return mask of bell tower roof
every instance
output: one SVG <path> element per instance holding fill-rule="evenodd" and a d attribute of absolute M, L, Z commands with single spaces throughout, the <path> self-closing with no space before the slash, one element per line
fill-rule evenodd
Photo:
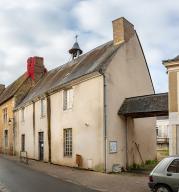
<path fill-rule="evenodd" d="M 74 42 L 73 46 L 69 51 L 69 52 L 72 56 L 73 58 L 77 57 L 83 53 L 83 51 L 81 50 L 77 41 L 78 36 L 76 34 L 75 38 L 76 38 L 75 44 Z"/>

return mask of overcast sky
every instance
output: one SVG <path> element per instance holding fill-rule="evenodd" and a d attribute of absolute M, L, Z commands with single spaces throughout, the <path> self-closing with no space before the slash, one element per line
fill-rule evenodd
<path fill-rule="evenodd" d="M 115 0 L 84 0 L 80 1 L 76 0 L 31 0 L 27 1 L 23 0 L 0 0 L 0 83 L 8 85 L 20 75 L 26 71 L 26 61 L 29 56 L 40 56 L 44 57 L 46 68 L 51 69 L 68 62 L 70 58 L 68 50 L 73 45 L 75 33 L 79 35 L 79 43 L 84 52 L 93 48 L 112 39 L 112 26 L 111 21 L 122 16 L 128 19 L 135 26 L 145 53 L 154 84 L 156 92 L 164 92 L 168 90 L 166 70 L 162 64 L 162 60 L 172 58 L 179 54 L 179 1 L 177 0 Z"/>

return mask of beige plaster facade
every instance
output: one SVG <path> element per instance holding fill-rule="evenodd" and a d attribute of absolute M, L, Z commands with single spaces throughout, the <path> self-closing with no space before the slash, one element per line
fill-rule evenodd
<path fill-rule="evenodd" d="M 156 158 L 156 143 L 155 126 L 156 118 L 152 118 L 130 119 L 133 121 L 132 125 L 125 119 L 116 115 L 125 98 L 135 96 L 153 94 L 154 92 L 153 87 L 147 67 L 146 62 L 136 33 L 130 40 L 121 47 L 114 58 L 111 62 L 106 71 L 106 83 L 107 91 L 106 95 L 107 99 L 107 142 L 115 140 L 117 143 L 118 152 L 113 154 L 108 153 L 107 164 L 107 170 L 110 171 L 113 164 L 117 164 L 118 163 L 122 166 L 131 165 L 135 163 L 139 164 L 142 163 L 138 152 L 136 146 L 138 143 L 140 152 L 141 152 L 143 161 Z M 109 149 L 108 145 L 106 149 Z"/>
<path fill-rule="evenodd" d="M 50 96 L 51 104 L 51 161 L 52 163 L 70 166 L 76 166 L 76 154 L 80 154 L 83 159 L 83 167 L 98 170 L 103 168 L 104 157 L 103 150 L 104 143 L 103 142 L 103 99 L 103 76 L 100 75 L 82 83 L 73 85 L 74 93 L 74 99 L 73 108 L 69 110 L 63 111 L 63 90 L 60 91 Z M 28 157 L 34 159 L 39 159 L 38 132 L 44 132 L 44 161 L 49 161 L 48 137 L 47 122 L 47 115 L 41 118 L 40 108 L 40 99 L 34 104 L 30 104 L 24 108 L 24 112 L 25 116 L 23 122 L 21 116 L 22 110 L 16 111 L 17 129 L 17 140 L 16 151 L 19 152 L 21 151 L 21 135 L 25 133 L 25 151 L 27 151 Z M 63 157 L 63 128 L 72 128 L 73 140 L 73 157 Z M 35 130 L 33 127 L 33 105 L 35 105 Z"/>
<path fill-rule="evenodd" d="M 70 166 L 76 166 L 76 154 L 81 155 L 83 160 L 83 167 L 92 169 L 99 170 L 103 169 L 104 165 L 104 158 L 103 149 L 104 145 L 103 126 L 103 88 L 103 76 L 99 76 L 72 86 L 74 91 L 74 100 L 72 109 L 67 110 L 63 111 L 63 90 L 55 94 L 51 95 L 51 146 L 52 154 L 51 152 L 52 163 Z M 63 145 L 63 128 L 72 128 L 73 146 L 73 153 L 72 157 L 64 157 L 63 152 L 64 152 Z"/>
<path fill-rule="evenodd" d="M 120 26 L 127 26 L 122 32 L 122 34 L 127 33 L 121 41 L 123 42 L 110 61 L 103 72 L 96 72 L 88 76 L 86 75 L 81 78 L 72 81 L 55 91 L 50 93 L 47 100 L 46 93 L 44 93 L 46 112 L 44 117 L 41 117 L 41 108 L 40 104 L 42 98 L 36 98 L 31 102 L 24 105 L 24 112 L 25 116 L 23 122 L 21 119 L 22 108 L 16 110 L 15 114 L 17 123 L 17 140 L 16 151 L 21 152 L 21 135 L 25 134 L 25 148 L 29 158 L 35 159 L 39 159 L 39 132 L 44 132 L 44 161 L 51 161 L 52 163 L 69 166 L 77 166 L 76 161 L 76 154 L 81 155 L 82 159 L 82 167 L 99 171 L 112 171 L 113 165 L 118 164 L 123 167 L 129 166 L 135 163 L 140 164 L 148 160 L 156 159 L 156 143 L 155 126 L 156 118 L 128 119 L 118 115 L 118 111 L 125 98 L 130 97 L 150 94 L 154 93 L 152 82 L 150 76 L 142 49 L 136 33 L 131 24 L 120 23 Z M 72 128 L 72 156 L 68 157 L 64 156 L 64 129 Z M 64 92 L 68 87 L 73 88 L 73 103 L 72 108 L 68 110 L 64 110 L 63 106 L 64 100 Z M 117 38 L 114 42 L 114 47 L 119 43 Z M 119 33 L 118 29 L 114 31 L 114 36 Z"/>

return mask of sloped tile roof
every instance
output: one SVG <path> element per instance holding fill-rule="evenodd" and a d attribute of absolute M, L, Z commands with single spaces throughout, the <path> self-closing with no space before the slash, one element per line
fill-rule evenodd
<path fill-rule="evenodd" d="M 164 60 L 163 63 L 168 62 L 170 62 L 179 61 L 179 55 L 178 55 L 172 59 Z"/>
<path fill-rule="evenodd" d="M 25 73 L 22 75 L 16 80 L 5 89 L 0 96 L 0 104 L 2 104 L 11 98 L 16 94 L 18 90 L 28 78 L 26 74 Z"/>
<path fill-rule="evenodd" d="M 121 115 L 137 118 L 138 117 L 144 117 L 161 116 L 168 115 L 168 93 L 163 93 L 159 94 L 155 94 L 142 96 L 127 98 L 126 98 L 120 108 L 118 114 Z"/>
<path fill-rule="evenodd" d="M 40 80 L 33 89 L 31 89 L 29 93 L 25 98 L 20 105 L 17 106 L 17 109 L 21 107 L 28 102 L 29 102 L 36 98 L 41 96 L 46 93 L 56 89 L 61 86 L 74 80 L 78 78 L 94 72 L 96 71 L 103 70 L 107 66 L 110 61 L 111 57 L 115 55 L 116 50 L 123 44 L 121 44 L 117 46 L 113 46 L 113 41 L 111 41 L 98 47 L 85 54 L 74 60 L 56 68 L 48 72 L 43 79 Z"/>

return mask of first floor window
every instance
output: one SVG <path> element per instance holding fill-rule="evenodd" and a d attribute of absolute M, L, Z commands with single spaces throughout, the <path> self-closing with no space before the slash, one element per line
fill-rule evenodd
<path fill-rule="evenodd" d="M 41 99 L 41 117 L 44 117 L 45 115 L 45 99 Z"/>
<path fill-rule="evenodd" d="M 22 134 L 21 137 L 21 151 L 25 151 L 25 134 Z"/>
<path fill-rule="evenodd" d="M 6 125 L 7 123 L 7 118 L 8 120 L 7 113 L 7 108 L 4 108 L 3 111 L 3 121 Z"/>
<path fill-rule="evenodd" d="M 65 110 L 72 109 L 73 105 L 73 88 L 69 88 L 71 89 L 64 90 L 63 95 L 63 109 Z"/>
<path fill-rule="evenodd" d="M 24 112 L 24 108 L 22 108 L 21 113 L 21 119 L 23 123 L 25 121 Z"/>
<path fill-rule="evenodd" d="M 68 156 L 71 157 L 72 155 L 72 128 L 66 128 L 68 129 L 64 129 L 64 156 Z"/>
<path fill-rule="evenodd" d="M 4 137 L 5 147 L 8 147 L 8 130 L 5 130 L 4 133 Z"/>

